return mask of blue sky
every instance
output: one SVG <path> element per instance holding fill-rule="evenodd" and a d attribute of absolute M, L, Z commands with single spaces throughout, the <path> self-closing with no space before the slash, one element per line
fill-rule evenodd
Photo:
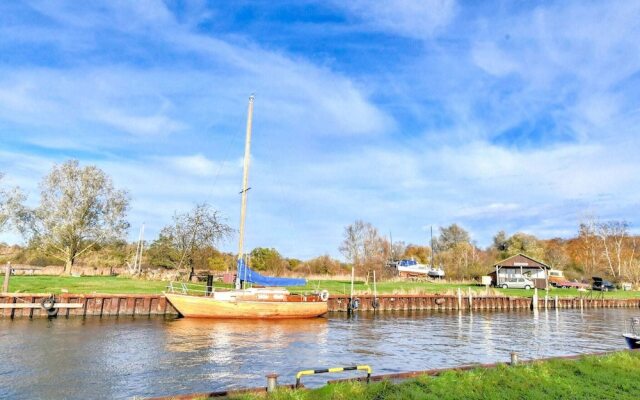
<path fill-rule="evenodd" d="M 186 211 L 197 202 L 207 201 L 223 212 L 231 226 L 237 227 L 247 95 L 256 92 L 253 150 L 247 229 L 247 247 L 275 247 L 287 256 L 309 258 L 326 253 L 336 256 L 344 227 L 360 218 L 400 241 L 427 244 L 429 225 L 461 224 L 484 247 L 498 230 L 529 232 L 543 238 L 574 236 L 579 219 L 590 214 L 637 223 L 640 187 L 639 137 L 640 105 L 640 2 L 534 1 L 457 2 L 444 0 L 314 1 L 112 1 L 29 1 L 0 3 L 0 168 L 9 184 L 22 186 L 35 204 L 40 180 L 53 164 L 72 158 L 101 167 L 131 194 L 131 239 L 144 221 L 148 238 L 154 237 L 175 211 Z M 16 233 L 5 233 L 0 240 L 17 241 Z M 233 251 L 236 242 L 230 240 L 223 248 Z"/>

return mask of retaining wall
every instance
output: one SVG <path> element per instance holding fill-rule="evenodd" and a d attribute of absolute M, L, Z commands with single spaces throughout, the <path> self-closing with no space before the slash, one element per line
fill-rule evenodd
<path fill-rule="evenodd" d="M 378 303 L 377 311 L 399 310 L 511 310 L 536 308 L 541 309 L 601 308 L 640 307 L 640 298 L 626 299 L 602 299 L 590 297 L 574 298 L 539 298 L 536 304 L 533 298 L 497 296 L 486 296 L 470 297 L 467 293 L 460 296 L 450 295 L 386 294 L 375 297 L 371 295 L 361 295 L 355 296 L 359 301 L 358 313 L 373 310 L 374 301 Z M 60 308 L 57 316 L 141 316 L 162 315 L 175 316 L 179 314 L 163 295 L 125 294 L 62 294 L 54 296 L 57 303 L 82 303 L 82 308 Z M 0 303 L 28 303 L 39 304 L 43 299 L 52 296 L 49 294 L 0 294 Z M 0 309 L 0 317 L 47 317 L 47 312 L 41 308 Z M 332 312 L 347 312 L 349 307 L 349 295 L 331 295 L 328 302 L 328 309 Z"/>
<path fill-rule="evenodd" d="M 550 297 L 546 299 L 542 297 L 538 299 L 536 305 L 533 298 L 498 296 L 471 296 L 467 293 L 461 293 L 461 296 L 449 295 L 413 295 L 409 294 L 395 295 L 386 294 L 375 297 L 371 295 L 358 295 L 353 297 L 359 300 L 358 311 L 367 311 L 374 310 L 373 304 L 376 299 L 378 304 L 377 310 L 508 310 L 537 308 L 543 309 L 594 308 L 640 307 L 640 298 L 626 299 L 602 299 L 597 297 L 567 298 Z M 349 305 L 349 295 L 332 295 L 329 299 L 329 310 L 347 312 Z"/>
<path fill-rule="evenodd" d="M 164 296 L 160 295 L 128 294 L 62 294 L 54 296 L 56 303 L 82 303 L 82 308 L 62 308 L 58 310 L 58 316 L 138 316 L 165 315 L 178 316 L 177 312 Z M 0 303 L 32 303 L 39 304 L 42 300 L 51 296 L 51 294 L 0 294 Z M 13 309 L 0 309 L 0 317 L 10 318 L 19 317 L 47 317 L 47 311 L 41 308 L 17 308 Z"/>

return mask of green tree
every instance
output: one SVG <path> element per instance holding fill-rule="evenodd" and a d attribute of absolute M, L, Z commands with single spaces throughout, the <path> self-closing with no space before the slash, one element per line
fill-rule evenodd
<path fill-rule="evenodd" d="M 25 198 L 19 188 L 9 188 L 2 185 L 4 174 L 0 172 L 0 233 L 4 231 L 11 223 L 19 219 L 21 211 L 23 208 L 22 204 Z"/>
<path fill-rule="evenodd" d="M 119 240 L 124 237 L 129 226 L 126 217 L 129 204 L 127 191 L 115 189 L 109 176 L 96 166 L 80 167 L 78 160 L 71 160 L 59 165 L 55 165 L 41 183 L 41 194 L 39 206 L 32 210 L 24 208 L 21 214 L 21 231 L 44 252 L 59 259 L 65 263 L 64 274 L 71 274 L 73 266 L 78 257 L 95 249 L 98 245 Z"/>
<path fill-rule="evenodd" d="M 288 264 L 276 249 L 272 248 L 263 248 L 259 247 L 251 250 L 250 257 L 251 267 L 256 270 L 261 271 L 269 271 L 278 274 L 284 271 Z"/>
<path fill-rule="evenodd" d="M 153 241 L 146 252 L 146 256 L 150 265 L 158 267 L 169 268 L 176 268 L 180 260 L 180 251 L 174 246 L 174 242 L 172 237 L 166 235 L 161 232 L 156 240 Z"/>
<path fill-rule="evenodd" d="M 220 241 L 229 237 L 232 230 L 223 220 L 219 212 L 206 203 L 196 204 L 190 212 L 174 214 L 172 224 L 165 227 L 161 230 L 160 235 L 162 242 L 158 243 L 158 249 L 165 252 L 158 254 L 164 261 L 169 261 L 172 266 L 182 272 L 189 271 L 189 279 L 193 278 L 195 266 L 199 259 L 206 259 L 207 255 L 203 256 L 203 252 L 216 246 Z M 177 251 L 177 258 L 173 252 Z"/>
<path fill-rule="evenodd" d="M 470 237 L 468 232 L 455 223 L 447 227 L 439 227 L 440 234 L 436 242 L 438 251 L 446 251 L 452 249 L 461 244 L 470 244 Z"/>
<path fill-rule="evenodd" d="M 298 266 L 297 265 L 296 271 L 305 272 L 311 274 L 333 275 L 342 273 L 346 272 L 342 265 L 339 261 L 334 259 L 328 255 L 323 255 L 304 262 Z"/>
<path fill-rule="evenodd" d="M 541 242 L 534 236 L 526 233 L 518 232 L 500 243 L 498 248 L 500 257 L 504 259 L 520 253 L 524 254 L 537 260 L 544 260 L 544 248 Z M 494 237 L 494 243 L 497 243 L 496 239 Z M 500 231 L 499 235 L 505 233 Z"/>
<path fill-rule="evenodd" d="M 229 253 L 223 253 L 217 250 L 213 249 L 213 250 L 207 259 L 207 264 L 209 269 L 216 271 L 228 271 L 232 268 L 235 268 L 235 263 L 237 259 L 235 256 Z"/>

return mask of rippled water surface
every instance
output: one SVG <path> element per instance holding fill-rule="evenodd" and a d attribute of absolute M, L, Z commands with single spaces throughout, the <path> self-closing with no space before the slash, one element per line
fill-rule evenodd
<path fill-rule="evenodd" d="M 634 309 L 581 310 L 459 313 L 455 312 L 390 312 L 373 315 L 362 314 L 350 319 L 341 314 L 332 314 L 327 318 L 293 321 L 228 321 L 149 318 L 102 318 L 42 320 L 0 320 L 0 398 L 21 399 L 105 399 L 166 395 L 265 385 L 264 374 L 278 372 L 282 383 L 293 383 L 295 372 L 301 369 L 357 364 L 370 364 L 376 374 L 508 360 L 510 351 L 518 351 L 522 359 L 622 349 L 626 346 L 620 334 L 625 320 L 640 313 Z M 318 385 L 329 379 L 329 374 L 305 379 L 305 384 Z"/>

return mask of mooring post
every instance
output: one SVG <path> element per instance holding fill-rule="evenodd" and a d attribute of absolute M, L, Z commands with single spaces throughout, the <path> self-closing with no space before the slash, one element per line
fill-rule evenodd
<path fill-rule="evenodd" d="M 548 293 L 545 293 L 544 306 L 545 310 L 549 309 L 548 308 Z"/>
<path fill-rule="evenodd" d="M 266 375 L 267 381 L 267 392 L 270 393 L 275 391 L 277 387 L 277 382 L 278 374 L 274 373 L 269 373 L 271 374 Z"/>
<path fill-rule="evenodd" d="M 7 262 L 6 268 L 3 285 L 3 289 L 2 292 L 4 293 L 8 293 L 9 289 L 9 283 L 11 271 L 11 263 L 9 262 Z"/>
<path fill-rule="evenodd" d="M 470 287 L 469 286 L 468 290 L 469 306 L 470 311 L 472 308 L 472 291 Z"/>
<path fill-rule="evenodd" d="M 537 288 L 534 288 L 534 292 L 532 300 L 532 309 L 534 309 L 534 310 L 538 308 L 538 295 Z"/>
<path fill-rule="evenodd" d="M 461 289 L 459 288 L 457 288 L 457 292 L 458 298 L 457 300 L 458 310 L 461 310 L 462 308 L 462 296 Z"/>
<path fill-rule="evenodd" d="M 517 365 L 518 365 L 518 353 L 514 351 L 513 350 L 510 354 L 510 365 L 514 366 Z"/>
<path fill-rule="evenodd" d="M 213 291 L 213 275 L 209 274 L 207 275 L 206 290 L 205 295 L 211 295 Z"/>
<path fill-rule="evenodd" d="M 560 308 L 558 306 L 558 295 L 555 295 L 554 304 L 555 309 L 556 309 Z"/>

